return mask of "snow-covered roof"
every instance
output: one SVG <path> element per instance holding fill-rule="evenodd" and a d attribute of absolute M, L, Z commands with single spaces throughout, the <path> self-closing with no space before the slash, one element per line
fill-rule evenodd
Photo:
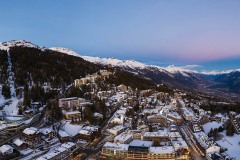
<path fill-rule="evenodd" d="M 59 130 L 58 134 L 62 137 L 69 137 L 69 134 L 67 132 L 60 130 Z"/>
<path fill-rule="evenodd" d="M 88 135 L 92 134 L 92 132 L 87 130 L 82 129 L 82 130 L 79 131 L 79 134 Z"/>
<path fill-rule="evenodd" d="M 64 143 L 60 146 L 67 149 L 68 149 L 76 145 L 75 143 L 71 142 L 67 142 L 65 143 Z"/>
<path fill-rule="evenodd" d="M 38 133 L 38 129 L 33 127 L 29 127 L 31 128 L 27 128 L 22 132 L 28 135 L 32 135 L 36 133 Z"/>
<path fill-rule="evenodd" d="M 83 125 L 77 125 L 71 124 L 68 122 L 63 126 L 63 130 L 65 130 L 70 136 L 74 136 L 78 134 L 81 129 L 82 129 Z"/>
<path fill-rule="evenodd" d="M 66 115 L 79 114 L 81 114 L 81 112 L 77 111 L 72 111 L 70 112 L 64 112 L 65 116 Z"/>
<path fill-rule="evenodd" d="M 127 144 L 123 144 L 108 142 L 106 142 L 103 147 L 108 148 L 110 148 L 114 150 L 128 151 L 128 149 L 129 145 Z"/>
<path fill-rule="evenodd" d="M 118 135 L 114 138 L 114 141 L 125 141 L 133 137 L 133 136 L 134 135 L 130 134 L 124 132 Z"/>
<path fill-rule="evenodd" d="M 46 135 L 52 132 L 52 129 L 48 128 L 41 128 L 43 129 L 39 129 L 39 133 L 40 132 L 45 135 Z"/>
<path fill-rule="evenodd" d="M 128 145 L 131 146 L 135 146 L 148 147 L 152 146 L 153 142 L 151 141 L 135 140 L 134 140 Z"/>
<path fill-rule="evenodd" d="M 21 146 L 24 142 L 22 140 L 18 139 L 16 139 L 13 143 L 17 146 Z"/>
<path fill-rule="evenodd" d="M 14 150 L 12 149 L 14 148 L 9 145 L 2 145 L 0 148 L 0 152 L 3 154 L 12 150 Z"/>
<path fill-rule="evenodd" d="M 149 149 L 149 153 L 152 154 L 168 154 L 175 153 L 174 148 L 171 146 L 164 146 L 162 147 L 150 147 Z"/>

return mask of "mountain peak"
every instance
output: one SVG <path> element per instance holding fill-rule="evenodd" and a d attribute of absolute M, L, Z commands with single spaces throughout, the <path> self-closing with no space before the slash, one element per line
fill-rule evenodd
<path fill-rule="evenodd" d="M 29 41 L 25 40 L 10 40 L 12 41 L 0 42 L 0 49 L 5 50 L 9 50 L 10 47 L 20 46 L 24 47 L 35 48 L 40 48 L 40 47 L 34 44 Z"/>

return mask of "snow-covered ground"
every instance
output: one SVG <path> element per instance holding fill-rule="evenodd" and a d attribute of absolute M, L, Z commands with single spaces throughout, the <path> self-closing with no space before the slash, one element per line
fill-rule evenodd
<path fill-rule="evenodd" d="M 212 127 L 212 129 L 217 128 L 218 128 L 224 124 L 221 122 L 217 123 L 219 122 L 212 121 L 214 122 L 210 122 L 203 125 L 203 127 L 204 131 L 207 135 L 211 129 Z"/>
<path fill-rule="evenodd" d="M 8 78 L 8 82 L 10 86 L 11 95 L 12 97 L 16 97 L 16 95 L 14 83 L 14 72 L 12 70 L 12 64 L 10 54 L 8 51 L 8 69 L 7 70 L 9 75 Z"/>
<path fill-rule="evenodd" d="M 4 105 L 5 101 L 5 99 L 1 93 L 1 89 L 0 91 L 0 106 Z M 1 85 L 0 87 L 1 88 Z"/>
<path fill-rule="evenodd" d="M 229 149 L 225 152 L 231 157 L 236 157 L 236 160 L 240 160 L 240 135 L 234 134 L 234 136 L 230 137 L 231 136 L 226 136 L 226 131 L 219 133 L 223 136 L 221 140 L 216 141 L 218 145 L 219 145 L 224 148 L 225 148 Z M 210 122 L 203 125 L 204 131 L 207 135 L 212 128 L 219 128 L 224 123 L 220 122 L 220 123 L 213 121 L 215 122 Z"/>
<path fill-rule="evenodd" d="M 16 95 L 14 81 L 14 74 L 12 70 L 12 65 L 11 58 L 9 52 L 8 53 L 8 70 L 7 68 L 9 76 L 8 79 L 8 84 L 10 85 L 11 97 L 11 98 L 8 103 L 9 103 L 9 105 L 5 105 L 4 109 L 3 109 L 7 115 L 16 115 L 18 114 L 18 110 L 17 106 L 19 101 L 20 100 L 16 98 Z"/>
<path fill-rule="evenodd" d="M 15 97 L 13 97 L 12 99 L 11 97 L 10 104 L 8 105 L 4 105 L 6 106 L 2 109 L 6 112 L 7 115 L 18 115 L 18 110 L 17 105 L 19 101 L 20 100 Z"/>
<path fill-rule="evenodd" d="M 222 135 L 224 135 L 224 136 L 221 140 L 217 141 L 217 144 L 220 145 L 220 146 L 228 149 L 226 152 L 230 157 L 236 157 L 236 160 L 240 160 L 240 135 L 234 134 L 235 135 L 231 137 L 227 136 L 226 135 L 225 131 Z"/>

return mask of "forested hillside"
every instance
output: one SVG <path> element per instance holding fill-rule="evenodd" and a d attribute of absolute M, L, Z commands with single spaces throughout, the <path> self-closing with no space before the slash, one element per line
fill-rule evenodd
<path fill-rule="evenodd" d="M 15 86 L 24 86 L 27 82 L 36 85 L 36 84 L 41 85 L 45 82 L 50 83 L 52 87 L 59 87 L 68 85 L 72 83 L 75 79 L 86 76 L 88 74 L 94 73 L 99 70 L 101 66 L 88 62 L 78 57 L 71 56 L 61 53 L 49 50 L 45 50 L 43 51 L 39 49 L 35 48 L 19 47 L 14 47 L 10 49 L 10 55 L 12 59 L 13 68 L 15 75 Z"/>

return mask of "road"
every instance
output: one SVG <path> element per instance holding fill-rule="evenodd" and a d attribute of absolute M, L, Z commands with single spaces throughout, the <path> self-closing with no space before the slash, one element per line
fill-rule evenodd
<path fill-rule="evenodd" d="M 185 140 L 187 143 L 190 149 L 191 157 L 195 160 L 204 160 L 203 156 L 202 155 L 196 147 L 192 142 L 191 140 L 191 136 L 188 132 L 188 130 L 186 126 L 184 125 L 183 125 L 180 130 L 183 135 L 183 138 L 185 138 Z"/>
<path fill-rule="evenodd" d="M 96 159 L 100 152 L 101 152 L 102 148 L 102 147 L 105 143 L 106 142 L 114 136 L 109 136 L 107 139 L 105 134 L 104 136 L 104 133 L 106 133 L 106 130 L 108 126 L 109 122 L 112 118 L 112 117 L 115 113 L 123 104 L 121 101 L 121 103 L 117 103 L 114 110 L 111 113 L 111 114 L 107 120 L 105 120 L 105 122 L 101 125 L 102 131 L 102 133 L 99 139 L 100 140 L 96 142 L 96 143 L 92 145 L 87 148 L 82 148 L 83 153 L 84 153 L 88 156 L 83 159 L 85 160 Z"/>

